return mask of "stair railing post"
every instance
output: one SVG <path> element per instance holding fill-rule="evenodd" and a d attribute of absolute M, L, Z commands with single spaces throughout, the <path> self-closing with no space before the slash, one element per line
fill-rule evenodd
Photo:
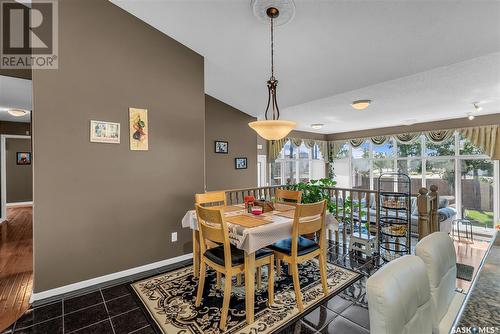
<path fill-rule="evenodd" d="M 419 194 L 417 197 L 418 219 L 418 239 L 420 240 L 426 236 L 431 233 L 430 210 L 430 200 L 427 188 L 423 187 L 419 189 Z"/>

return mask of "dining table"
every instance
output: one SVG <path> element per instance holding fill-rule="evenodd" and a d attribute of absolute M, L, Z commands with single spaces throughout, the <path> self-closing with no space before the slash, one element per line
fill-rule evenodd
<path fill-rule="evenodd" d="M 254 320 L 255 276 L 256 267 L 255 264 L 255 252 L 260 249 L 279 241 L 291 237 L 295 210 L 295 206 L 283 203 L 274 203 L 272 211 L 265 212 L 259 215 L 254 215 L 248 212 L 244 204 L 240 204 L 223 206 L 216 206 L 212 208 L 222 210 L 223 214 L 223 219 L 226 221 L 228 228 L 230 243 L 244 251 L 244 263 L 245 271 L 244 273 L 246 320 L 248 324 L 252 324 Z M 189 210 L 184 216 L 182 220 L 182 228 L 190 228 L 193 232 L 193 267 L 194 275 L 197 276 L 199 272 L 200 256 L 200 242 L 198 230 L 198 222 L 195 210 Z M 332 215 L 325 215 L 325 222 L 327 228 L 339 224 Z"/>

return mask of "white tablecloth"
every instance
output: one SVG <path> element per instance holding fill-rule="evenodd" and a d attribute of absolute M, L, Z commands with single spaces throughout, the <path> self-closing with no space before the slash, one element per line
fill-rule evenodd
<path fill-rule="evenodd" d="M 273 222 L 253 228 L 246 228 L 236 224 L 228 223 L 230 242 L 238 248 L 250 253 L 276 242 L 290 237 L 292 233 L 293 219 L 275 215 L 271 213 L 267 213 L 259 217 Z M 198 230 L 198 224 L 195 210 L 189 210 L 182 219 L 182 227 Z M 327 215 L 325 220 L 327 228 L 338 229 L 338 223 L 333 215 Z M 236 211 L 225 213 L 225 216 L 234 215 L 239 215 L 245 212 L 244 209 L 241 211 Z"/>

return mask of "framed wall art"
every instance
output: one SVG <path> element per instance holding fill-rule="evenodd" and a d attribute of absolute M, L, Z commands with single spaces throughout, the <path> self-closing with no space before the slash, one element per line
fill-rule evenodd
<path fill-rule="evenodd" d="M 104 121 L 90 120 L 90 141 L 97 143 L 107 143 L 120 144 L 120 123 L 116 123 Z"/>
<path fill-rule="evenodd" d="M 148 113 L 147 109 L 129 108 L 129 114 L 130 142 L 130 150 L 148 151 L 149 147 L 148 140 L 149 136 L 148 123 Z"/>
<path fill-rule="evenodd" d="M 245 157 L 239 157 L 235 158 L 235 169 L 247 169 L 247 158 Z"/>
<path fill-rule="evenodd" d="M 31 153 L 29 152 L 17 152 L 16 155 L 16 164 L 19 165 L 31 165 Z"/>
<path fill-rule="evenodd" d="M 215 153 L 228 154 L 228 142 L 226 141 L 215 141 Z"/>

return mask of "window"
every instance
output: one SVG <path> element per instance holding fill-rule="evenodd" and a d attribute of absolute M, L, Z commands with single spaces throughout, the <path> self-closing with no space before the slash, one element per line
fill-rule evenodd
<path fill-rule="evenodd" d="M 352 161 L 352 188 L 370 189 L 370 159 L 357 159 Z"/>
<path fill-rule="evenodd" d="M 303 142 L 299 147 L 295 147 L 290 141 L 287 141 L 284 146 L 282 151 L 276 160 L 276 161 L 270 164 L 271 185 L 289 184 L 293 184 L 301 182 L 308 182 L 313 179 L 317 179 L 324 178 L 326 169 L 324 158 L 317 144 L 311 148 L 307 147 Z"/>
<path fill-rule="evenodd" d="M 455 155 L 455 136 L 453 136 L 448 139 L 444 141 L 439 143 L 435 143 L 427 139 L 426 140 L 426 155 L 429 156 L 451 156 Z"/>
<path fill-rule="evenodd" d="M 389 139 L 389 140 L 384 143 L 385 144 L 377 145 L 373 144 L 373 158 L 376 159 L 385 159 L 392 158 L 394 155 L 394 146 L 393 139 Z"/>
<path fill-rule="evenodd" d="M 450 204 L 455 204 L 455 165 L 454 160 L 448 159 L 434 159 L 432 160 L 428 160 L 426 164 L 425 181 L 426 179 L 426 187 L 428 190 L 432 184 L 438 186 L 438 191 L 440 196 L 448 198 Z M 418 193 L 418 188 L 413 191 Z"/>
<path fill-rule="evenodd" d="M 416 193 L 422 186 L 422 160 L 406 159 L 408 160 L 397 160 L 397 171 L 406 174 L 410 177 L 411 181 L 411 188 L 413 193 Z"/>
<path fill-rule="evenodd" d="M 494 171 L 494 167 L 492 162 L 488 160 L 461 160 L 461 196 L 463 216 L 472 221 L 473 224 L 479 226 L 493 228 L 494 216 L 494 179 L 493 175 Z"/>
<path fill-rule="evenodd" d="M 378 186 L 378 181 L 381 180 L 381 190 L 386 191 L 394 191 L 398 189 L 393 189 L 394 182 L 385 182 L 394 179 L 394 177 L 389 175 L 383 175 L 385 174 L 394 172 L 394 161 L 389 159 L 385 160 L 379 159 L 374 159 L 372 168 L 374 181 L 375 182 L 374 186 L 375 190 Z"/>
<path fill-rule="evenodd" d="M 481 155 L 485 154 L 482 150 L 473 145 L 469 140 L 465 138 L 461 135 L 459 135 L 459 154 L 462 155 Z"/>
<path fill-rule="evenodd" d="M 279 185 L 283 184 L 282 177 L 282 164 L 278 164 L 274 163 L 276 164 L 271 164 L 270 169 L 270 184 L 273 185 Z"/>
<path fill-rule="evenodd" d="M 348 158 L 350 154 L 350 146 L 348 143 L 344 143 L 338 150 L 338 151 L 335 156 L 334 159 L 341 159 Z"/>
<path fill-rule="evenodd" d="M 422 139 L 423 138 L 419 137 L 413 143 L 403 144 L 398 143 L 397 146 L 397 153 L 398 157 L 419 157 L 421 156 L 422 148 Z"/>
<path fill-rule="evenodd" d="M 339 151 L 334 158 L 333 167 L 338 186 L 348 188 L 377 189 L 378 177 L 387 172 L 403 172 L 411 177 L 411 192 L 416 195 L 422 186 L 429 188 L 432 185 L 437 185 L 440 196 L 448 200 L 448 205 L 455 208 L 458 212 L 472 221 L 474 225 L 492 228 L 494 224 L 499 218 L 499 173 L 500 163 L 489 159 L 482 150 L 478 148 L 456 131 L 450 138 L 440 143 L 436 143 L 429 140 L 423 135 L 408 143 L 399 143 L 393 138 L 381 145 L 377 145 L 367 140 L 357 147 L 353 147 L 347 142 L 341 146 Z"/>
<path fill-rule="evenodd" d="M 370 142 L 367 140 L 364 142 L 359 146 L 357 147 L 352 147 L 352 158 L 356 159 L 365 158 L 369 158 L 370 154 Z"/>

